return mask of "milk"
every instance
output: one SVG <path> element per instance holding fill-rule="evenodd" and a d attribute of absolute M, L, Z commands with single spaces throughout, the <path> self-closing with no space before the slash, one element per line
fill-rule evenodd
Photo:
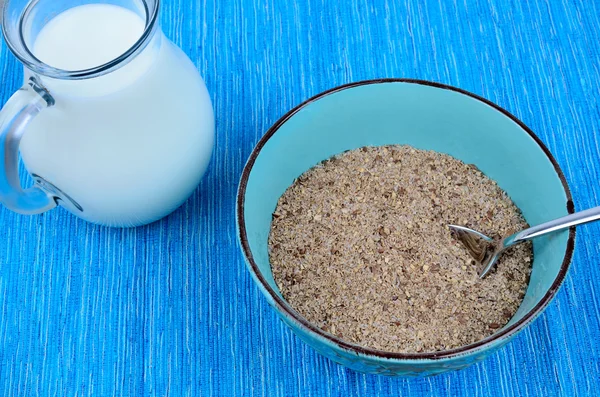
<path fill-rule="evenodd" d="M 33 47 L 33 53 L 41 61 L 53 67 L 69 71 L 76 71 L 92 68 L 106 63 L 117 58 L 131 48 L 142 35 L 145 27 L 145 21 L 132 11 L 121 7 L 105 4 L 91 4 L 72 8 L 50 20 L 43 28 L 36 38 Z"/>
<path fill-rule="evenodd" d="M 214 119 L 211 102 L 205 86 L 195 67 L 181 51 L 157 31 L 151 43 L 139 54 L 120 69 L 97 78 L 71 81 L 39 77 L 56 101 L 56 106 L 44 110 L 29 124 L 21 144 L 21 155 L 29 172 L 40 176 L 61 200 L 61 205 L 88 221 L 114 226 L 131 226 L 149 223 L 170 213 L 185 201 L 196 188 L 209 163 L 214 142 Z M 146 23 L 138 15 L 126 9 L 111 5 L 94 4 L 75 7 L 60 14 L 45 25 L 35 40 L 33 54 L 48 65 L 65 70 L 78 70 L 92 68 L 113 60 L 132 47 L 142 34 Z"/>

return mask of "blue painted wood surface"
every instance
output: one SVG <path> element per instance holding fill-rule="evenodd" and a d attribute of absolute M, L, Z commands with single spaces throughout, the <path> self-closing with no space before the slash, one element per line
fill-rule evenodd
<path fill-rule="evenodd" d="M 155 224 L 133 230 L 116 230 L 89 225 L 58 209 L 42 216 L 22 217 L 0 207 L 0 396 L 352 396 L 356 395 L 441 396 L 600 396 L 600 224 L 580 228 L 572 268 L 560 293 L 545 313 L 509 346 L 482 363 L 460 372 L 424 379 L 392 379 L 355 373 L 324 359 L 303 344 L 276 318 L 246 272 L 235 238 L 234 199 L 241 170 L 254 144 L 272 123 L 293 106 L 315 94 L 339 84 L 378 77 L 406 77 L 432 80 L 461 87 L 490 99 L 517 115 L 543 139 L 565 171 L 578 209 L 600 204 L 599 160 L 600 30 L 600 4 L 591 0 L 453 0 L 409 1 L 349 0 L 263 1 L 163 0 L 162 17 L 164 31 L 192 58 L 205 78 L 216 109 L 217 145 L 209 172 L 193 197 L 171 216 Z M 20 84 L 21 68 L 4 44 L 0 49 L 1 101 L 5 101 Z"/>

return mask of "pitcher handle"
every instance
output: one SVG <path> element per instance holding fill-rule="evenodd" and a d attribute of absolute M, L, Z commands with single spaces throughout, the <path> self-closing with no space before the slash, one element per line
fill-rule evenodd
<path fill-rule="evenodd" d="M 57 204 L 53 196 L 48 194 L 36 184 L 24 190 L 20 183 L 19 172 L 19 145 L 28 124 L 43 109 L 54 105 L 54 99 L 46 89 L 39 83 L 35 77 L 31 77 L 8 101 L 0 112 L 0 203 L 4 204 L 7 208 L 17 213 L 29 215 L 38 214 L 54 208 Z"/>

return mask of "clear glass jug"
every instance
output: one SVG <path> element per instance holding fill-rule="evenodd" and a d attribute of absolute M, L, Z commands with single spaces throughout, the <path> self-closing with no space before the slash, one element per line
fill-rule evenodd
<path fill-rule="evenodd" d="M 38 214 L 60 205 L 85 220 L 104 225 L 125 227 L 146 224 L 166 216 L 182 204 L 196 188 L 209 163 L 214 143 L 214 117 L 210 98 L 199 72 L 185 54 L 163 35 L 158 22 L 159 0 L 5 0 L 3 19 L 3 33 L 9 48 L 25 67 L 25 85 L 9 99 L 0 113 L 0 202 L 11 210 L 24 214 Z M 21 187 L 18 169 L 19 152 L 27 170 L 35 181 L 34 187 Z"/>

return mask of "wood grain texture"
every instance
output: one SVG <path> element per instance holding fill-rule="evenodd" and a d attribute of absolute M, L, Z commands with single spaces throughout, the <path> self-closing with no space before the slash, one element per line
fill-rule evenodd
<path fill-rule="evenodd" d="M 214 103 L 217 122 L 217 145 L 209 172 L 193 197 L 171 216 L 155 224 L 132 230 L 108 229 L 87 224 L 58 209 L 42 216 L 22 217 L 0 207 L 0 396 L 385 396 L 600 396 L 600 225 L 592 224 L 579 229 L 573 266 L 557 298 L 540 318 L 504 349 L 483 362 L 460 372 L 424 379 L 393 379 L 355 373 L 324 359 L 298 340 L 278 319 L 266 303 L 245 268 L 235 236 L 234 199 L 241 170 L 254 144 L 272 123 L 293 106 L 315 94 L 339 84 L 376 77 L 403 77 L 433 80 L 470 90 L 503 106 L 529 125 L 549 147 L 566 173 L 578 209 L 600 204 L 599 164 L 600 6 L 595 1 L 573 0 L 445 0 L 419 1 L 349 0 L 345 1 L 163 0 L 162 17 L 164 31 L 192 58 L 205 78 Z M 4 44 L 0 47 L 1 101 L 20 86 L 21 68 Z"/>

